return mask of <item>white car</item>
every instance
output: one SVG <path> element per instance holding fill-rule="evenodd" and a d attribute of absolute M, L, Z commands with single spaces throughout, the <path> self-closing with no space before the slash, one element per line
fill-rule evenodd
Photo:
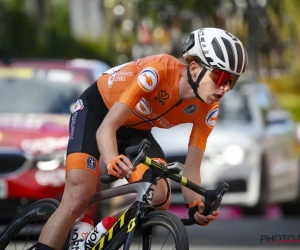
<path fill-rule="evenodd" d="M 207 142 L 206 150 L 201 167 L 201 173 L 202 185 L 207 188 L 215 188 L 219 182 L 226 181 L 229 185 L 229 192 L 223 197 L 222 205 L 236 205 L 241 207 L 245 214 L 253 214 L 262 215 L 269 204 L 280 204 L 286 215 L 299 215 L 300 203 L 300 173 L 297 135 L 296 126 L 291 119 L 289 113 L 281 108 L 266 86 L 258 83 L 246 83 L 227 93 L 221 101 L 218 120 Z M 183 124 L 167 130 L 153 128 L 153 134 L 162 147 L 166 155 L 168 162 L 178 161 L 184 164 L 192 124 Z M 183 203 L 180 186 L 172 181 L 172 203 Z"/>

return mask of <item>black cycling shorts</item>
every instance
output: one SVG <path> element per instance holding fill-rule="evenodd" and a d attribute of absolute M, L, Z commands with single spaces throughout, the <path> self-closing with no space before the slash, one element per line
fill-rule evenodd
<path fill-rule="evenodd" d="M 96 82 L 85 90 L 79 98 L 82 101 L 83 107 L 72 114 L 70 118 L 70 136 L 67 148 L 67 156 L 66 165 L 67 171 L 71 169 L 77 168 L 89 170 L 98 176 L 99 168 L 99 163 L 100 153 L 98 149 L 96 138 L 96 132 L 109 110 L 106 106 L 98 90 L 97 84 Z M 116 137 L 117 137 L 118 153 L 125 155 L 125 150 L 127 147 L 139 144 L 144 139 L 148 139 L 151 143 L 151 147 L 147 151 L 147 157 L 165 159 L 164 152 L 153 136 L 150 130 L 139 130 L 122 126 L 117 130 Z"/>

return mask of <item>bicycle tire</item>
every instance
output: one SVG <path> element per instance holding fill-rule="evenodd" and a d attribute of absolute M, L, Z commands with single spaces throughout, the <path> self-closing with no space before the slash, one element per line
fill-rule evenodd
<path fill-rule="evenodd" d="M 148 219 L 140 222 L 141 224 L 137 226 L 136 230 L 134 234 L 136 236 L 139 234 L 144 234 L 147 230 L 147 235 L 148 233 L 151 239 L 153 233 L 148 230 L 155 226 L 160 226 L 164 227 L 169 230 L 173 237 L 175 241 L 175 248 L 171 249 L 184 250 L 188 250 L 189 248 L 188 234 L 182 222 L 178 217 L 171 213 L 167 211 L 157 210 L 159 211 L 154 211 L 150 212 L 146 215 Z M 119 234 L 114 237 L 109 245 L 104 249 L 114 250 L 118 250 L 123 245 L 126 238 L 127 228 L 124 228 Z M 140 248 L 143 249 L 145 248 Z"/>
<path fill-rule="evenodd" d="M 0 236 L 0 250 L 4 250 L 8 245 L 12 241 L 22 229 L 31 223 L 37 220 L 40 221 L 47 221 L 51 215 L 52 215 L 59 205 L 59 201 L 52 199 L 43 199 L 33 203 L 26 208 L 11 221 Z"/>

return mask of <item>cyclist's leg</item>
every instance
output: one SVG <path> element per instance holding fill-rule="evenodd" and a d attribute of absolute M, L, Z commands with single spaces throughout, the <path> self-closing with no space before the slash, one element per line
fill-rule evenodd
<path fill-rule="evenodd" d="M 171 184 L 169 179 L 167 179 L 168 184 L 170 188 L 169 192 L 169 196 L 167 199 L 167 194 L 168 190 L 166 182 L 162 179 L 160 179 L 157 181 L 157 185 L 153 187 L 154 191 L 153 192 L 153 197 L 152 204 L 154 207 L 155 205 L 157 210 L 166 210 L 169 208 L 171 201 Z M 162 205 L 159 205 L 160 204 Z"/>
<path fill-rule="evenodd" d="M 97 177 L 93 174 L 87 171 L 79 169 L 72 169 L 67 174 L 66 185 L 62 199 L 62 200 L 58 208 L 52 216 L 51 216 L 43 229 L 38 242 L 44 243 L 45 245 L 53 247 L 55 249 L 61 249 L 75 220 L 84 212 L 86 207 L 93 196 L 95 192 L 97 181 Z"/>
<path fill-rule="evenodd" d="M 61 249 L 75 220 L 84 212 L 88 204 L 92 198 L 96 190 L 97 182 L 99 171 L 98 165 L 98 160 L 100 156 L 97 145 L 95 133 L 103 119 L 90 108 L 85 107 L 72 114 L 70 121 L 70 138 L 67 150 L 66 167 L 67 175 L 65 188 L 61 203 L 55 213 L 51 216 L 43 229 L 39 239 L 39 242 L 56 249 Z"/>
<path fill-rule="evenodd" d="M 168 199 L 166 199 L 168 190 L 167 188 L 167 184 L 164 179 L 158 179 L 157 184 L 152 186 L 153 190 L 153 196 L 152 205 L 157 206 L 156 209 L 159 210 L 166 210 L 169 208 L 171 201 L 171 188 L 169 191 L 170 193 Z M 148 135 L 146 138 L 151 142 L 151 146 L 147 151 L 147 155 L 153 159 L 159 161 L 161 161 L 166 164 L 165 158 L 166 160 L 166 158 L 163 151 L 161 147 L 153 136 L 151 132 L 149 131 Z M 170 187 L 170 181 L 171 180 L 167 179 L 169 185 Z M 163 204 L 159 206 L 158 207 L 159 204 Z"/>

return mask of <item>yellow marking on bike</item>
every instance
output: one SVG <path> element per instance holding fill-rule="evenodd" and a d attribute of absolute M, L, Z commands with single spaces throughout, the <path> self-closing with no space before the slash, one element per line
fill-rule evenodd
<path fill-rule="evenodd" d="M 186 178 L 182 176 L 181 181 L 179 183 L 183 185 L 186 185 L 187 183 L 187 178 Z"/>
<path fill-rule="evenodd" d="M 105 239 L 105 234 L 92 248 L 92 250 L 97 250 L 95 249 L 100 250 L 103 248 Z"/>
<path fill-rule="evenodd" d="M 108 236 L 108 241 L 110 241 L 113 237 L 114 231 L 114 227 L 119 224 L 119 226 L 121 229 L 124 225 L 125 215 L 128 209 L 120 216 L 119 220 L 109 229 L 109 230 L 93 247 L 92 250 L 101 250 L 103 249 L 106 236 Z M 135 224 L 135 222 L 131 229 L 131 231 L 133 227 L 134 229 Z M 131 221 L 130 222 L 131 224 Z"/>
<path fill-rule="evenodd" d="M 136 225 L 135 220 L 135 218 L 134 218 L 129 222 L 128 227 L 127 233 L 131 231 Z"/>
<path fill-rule="evenodd" d="M 152 158 L 146 157 L 146 159 L 144 163 L 146 166 L 150 166 L 152 160 L 150 159 Z"/>
<path fill-rule="evenodd" d="M 120 222 L 120 228 L 124 225 L 125 215 L 127 211 L 127 209 L 121 216 L 118 221 Z"/>
<path fill-rule="evenodd" d="M 105 236 L 103 237 L 99 240 L 99 248 L 97 249 L 101 250 L 103 248 L 104 244 Z"/>
<path fill-rule="evenodd" d="M 109 230 L 107 234 L 108 236 L 108 241 L 110 241 L 113 236 L 113 234 L 114 226 L 112 226 L 110 230 Z"/>

